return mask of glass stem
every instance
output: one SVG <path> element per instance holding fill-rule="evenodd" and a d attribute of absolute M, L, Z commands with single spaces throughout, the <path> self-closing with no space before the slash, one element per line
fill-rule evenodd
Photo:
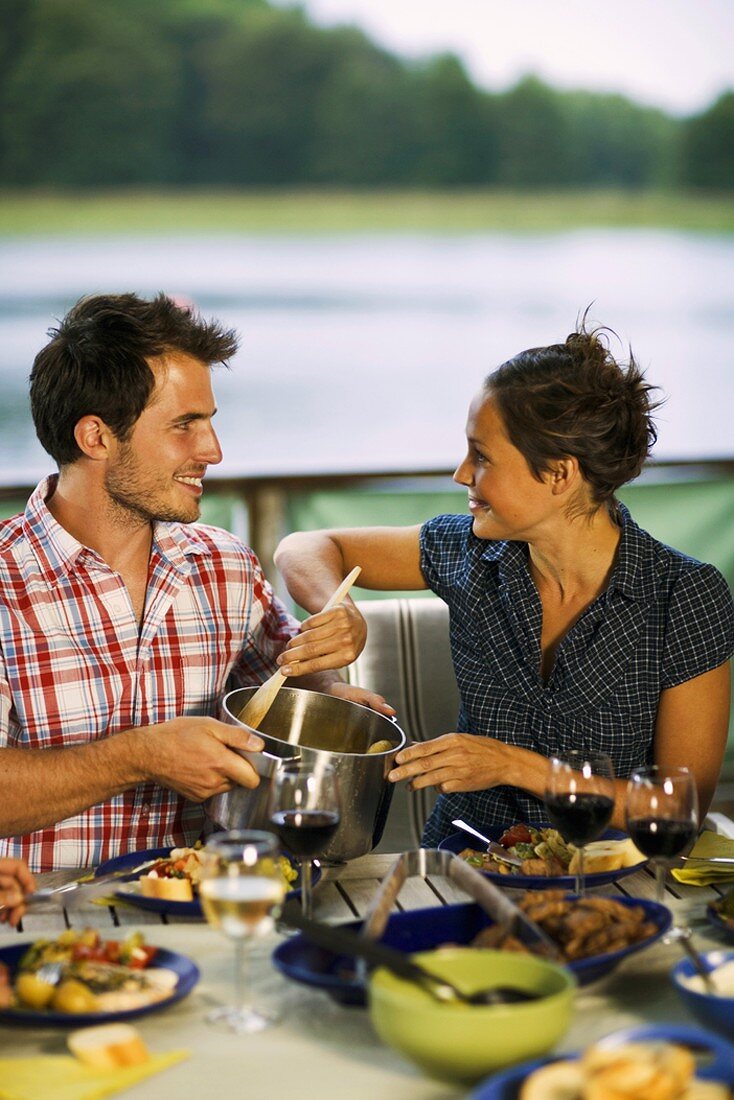
<path fill-rule="evenodd" d="M 248 1006 L 246 999 L 248 954 L 245 937 L 238 937 L 234 939 L 235 947 L 234 999 L 234 1007 L 238 1015 L 242 1015 L 247 1010 Z"/>
<path fill-rule="evenodd" d="M 584 895 L 585 890 L 584 875 L 584 846 L 578 846 L 578 863 L 575 878 L 575 894 L 580 897 Z"/>
<path fill-rule="evenodd" d="M 661 904 L 664 904 L 665 888 L 665 864 L 660 860 L 656 860 L 655 865 L 656 891 L 656 901 Z"/>
<path fill-rule="evenodd" d="M 312 861 L 309 859 L 303 859 L 301 869 L 301 888 L 302 910 L 303 914 L 306 918 L 311 919 L 313 915 L 312 886 Z"/>

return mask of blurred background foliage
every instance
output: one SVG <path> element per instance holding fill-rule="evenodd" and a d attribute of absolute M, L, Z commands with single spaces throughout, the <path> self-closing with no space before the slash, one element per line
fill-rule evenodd
<path fill-rule="evenodd" d="M 81 188 L 116 186 L 335 186 L 560 188 L 599 187 L 731 190 L 734 177 L 734 92 L 728 91 L 698 116 L 682 119 L 611 94 L 558 91 L 529 75 L 503 94 L 490 93 L 473 84 L 461 62 L 449 53 L 418 62 L 399 59 L 351 27 L 320 29 L 298 8 L 276 9 L 259 0 L 0 0 L 0 185 Z"/>

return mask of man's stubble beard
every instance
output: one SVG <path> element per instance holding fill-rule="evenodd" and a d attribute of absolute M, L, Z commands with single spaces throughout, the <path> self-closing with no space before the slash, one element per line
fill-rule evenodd
<path fill-rule="evenodd" d="M 165 492 L 162 486 L 159 493 L 154 486 L 142 484 L 138 464 L 130 448 L 122 445 L 116 465 L 107 471 L 105 479 L 105 489 L 108 497 L 110 518 L 115 525 L 128 526 L 140 526 L 158 521 L 190 523 L 199 519 L 201 512 L 199 502 L 192 499 L 190 509 L 176 508 L 164 503 Z"/>

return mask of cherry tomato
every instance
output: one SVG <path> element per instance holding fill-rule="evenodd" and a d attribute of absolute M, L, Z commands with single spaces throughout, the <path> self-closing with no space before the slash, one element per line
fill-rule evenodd
<path fill-rule="evenodd" d="M 120 960 L 121 949 L 119 941 L 106 941 L 104 945 L 105 959 L 108 962 L 118 964 Z"/>
<path fill-rule="evenodd" d="M 518 824 L 505 831 L 499 839 L 499 844 L 506 848 L 509 848 L 519 843 L 532 843 L 532 835 L 528 827 L 522 824 Z"/>

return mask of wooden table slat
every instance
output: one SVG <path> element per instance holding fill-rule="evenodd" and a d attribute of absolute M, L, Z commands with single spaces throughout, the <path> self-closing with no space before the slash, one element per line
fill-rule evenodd
<path fill-rule="evenodd" d="M 397 900 L 399 907 L 406 911 L 410 910 L 435 907 L 439 902 L 435 892 L 425 880 L 419 877 L 412 877 L 407 879 L 399 893 Z"/>
<path fill-rule="evenodd" d="M 341 892 L 337 887 L 336 883 L 331 881 L 321 881 L 314 893 L 314 908 L 316 919 L 337 923 L 356 920 L 356 915 Z"/>

